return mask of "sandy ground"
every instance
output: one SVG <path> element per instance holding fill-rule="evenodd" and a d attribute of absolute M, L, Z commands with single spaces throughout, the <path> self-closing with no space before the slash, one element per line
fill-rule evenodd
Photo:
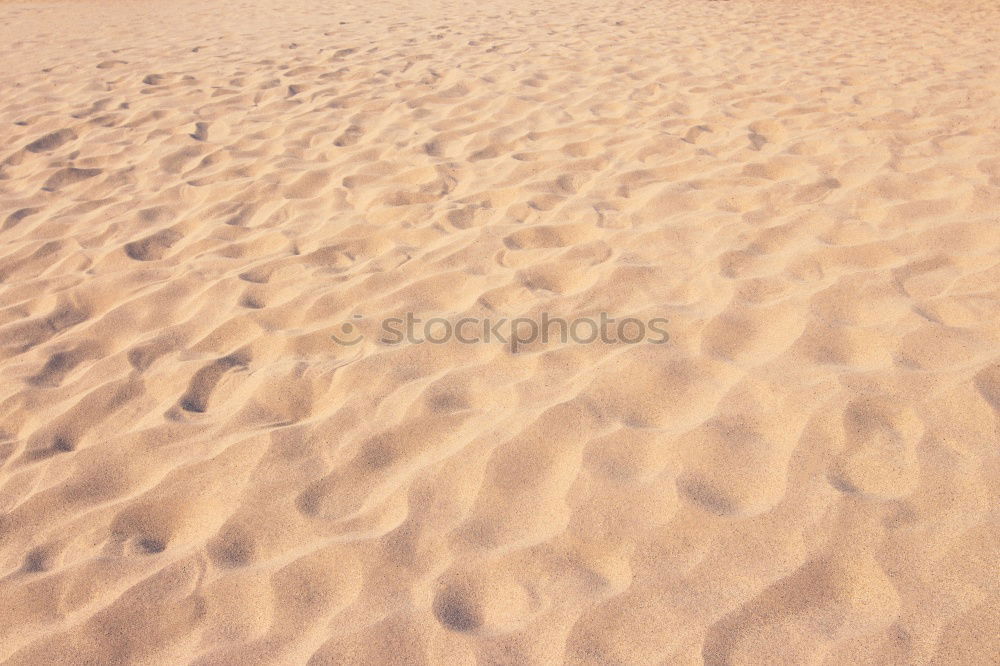
<path fill-rule="evenodd" d="M 5 664 L 553 664 L 984 664 L 1000 662 L 1000 503 L 1000 93 L 999 5 L 991 0 L 947 2 L 617 1 L 358 2 L 6 2 L 0 6 L 0 653 Z M 668 343 L 391 344 L 379 336 L 380 321 L 409 312 L 422 317 L 665 317 Z M 348 330 L 363 337 L 351 346 L 333 339 Z"/>

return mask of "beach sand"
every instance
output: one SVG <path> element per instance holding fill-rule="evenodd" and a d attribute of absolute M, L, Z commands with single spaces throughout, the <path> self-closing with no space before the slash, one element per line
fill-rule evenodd
<path fill-rule="evenodd" d="M 0 10 L 0 660 L 5 664 L 987 664 L 1000 662 L 1000 83 L 996 1 L 589 0 L 150 2 L 2 2 Z M 457 319 L 665 320 L 666 341 L 400 342 L 384 338 L 385 321 L 404 316 Z"/>

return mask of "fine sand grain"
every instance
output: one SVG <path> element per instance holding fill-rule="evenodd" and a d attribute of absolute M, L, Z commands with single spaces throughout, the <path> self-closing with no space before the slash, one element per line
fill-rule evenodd
<path fill-rule="evenodd" d="M 0 3 L 0 656 L 3 664 L 994 664 L 1000 662 L 1000 82 L 996 0 L 608 0 L 149 1 Z M 409 312 L 421 318 L 666 318 L 667 344 L 578 342 L 387 344 L 379 322 Z"/>

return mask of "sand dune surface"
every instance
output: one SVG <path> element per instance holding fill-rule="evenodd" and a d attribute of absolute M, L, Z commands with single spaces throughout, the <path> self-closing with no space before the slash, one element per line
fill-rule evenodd
<path fill-rule="evenodd" d="M 0 661 L 6 664 L 987 664 L 1000 662 L 1000 97 L 1000 6 L 992 0 L 678 0 L 426 1 L 75 1 L 0 3 Z M 461 320 L 663 320 L 664 340 L 389 341 L 384 322 L 409 314 L 442 329 Z"/>

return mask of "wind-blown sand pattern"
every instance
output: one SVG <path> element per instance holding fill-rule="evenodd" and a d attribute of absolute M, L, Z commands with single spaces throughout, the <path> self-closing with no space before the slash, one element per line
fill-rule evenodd
<path fill-rule="evenodd" d="M 550 664 L 983 664 L 999 662 L 1000 411 L 1000 7 L 992 0 L 941 2 L 766 1 L 348 2 L 10 2 L 0 5 L 0 652 L 4 664 Z M 379 320 L 411 311 L 422 317 L 665 316 L 668 344 L 496 344 L 388 345 L 378 340 Z M 333 341 L 348 321 L 366 336 L 354 347 Z"/>

